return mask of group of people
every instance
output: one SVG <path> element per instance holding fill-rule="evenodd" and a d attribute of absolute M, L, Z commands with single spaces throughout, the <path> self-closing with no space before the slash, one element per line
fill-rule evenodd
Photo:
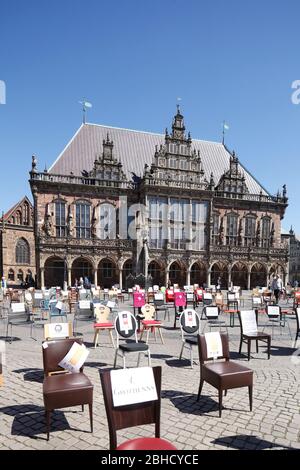
<path fill-rule="evenodd" d="M 283 281 L 280 276 L 279 274 L 274 274 L 271 280 L 270 284 L 270 288 L 272 291 L 274 295 L 276 302 L 277 304 L 284 287 L 283 285 Z"/>
<path fill-rule="evenodd" d="M 89 289 L 91 288 L 91 283 L 88 277 L 86 276 L 82 277 L 80 277 L 78 281 L 77 277 L 75 280 L 75 287 Z"/>

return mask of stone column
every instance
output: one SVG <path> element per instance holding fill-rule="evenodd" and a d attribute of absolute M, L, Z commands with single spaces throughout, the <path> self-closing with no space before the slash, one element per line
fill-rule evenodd
<path fill-rule="evenodd" d="M 247 289 L 250 290 L 251 288 L 251 271 L 252 270 L 248 269 L 247 278 Z"/>
<path fill-rule="evenodd" d="M 211 284 L 211 268 L 209 267 L 207 271 L 207 286 L 209 287 Z"/>
<path fill-rule="evenodd" d="M 190 270 L 188 267 L 187 273 L 186 282 L 189 287 L 190 284 L 190 273 L 191 275 Z"/>
<path fill-rule="evenodd" d="M 41 289 L 44 289 L 45 287 L 44 274 L 45 268 L 43 267 L 40 268 L 41 284 Z"/>
<path fill-rule="evenodd" d="M 229 289 L 231 286 L 231 269 L 233 268 L 229 267 L 228 270 L 228 284 L 227 288 Z"/>
<path fill-rule="evenodd" d="M 123 279 L 123 271 L 121 268 L 119 271 L 119 288 L 122 289 L 123 287 L 122 283 Z"/>
<path fill-rule="evenodd" d="M 168 286 L 169 276 L 169 272 L 168 268 L 166 268 L 165 277 L 165 284 L 166 288 Z"/>
<path fill-rule="evenodd" d="M 97 276 L 98 272 L 97 274 L 97 269 L 95 269 L 93 275 L 94 273 L 94 284 L 96 289 L 98 284 L 98 278 Z"/>
<path fill-rule="evenodd" d="M 72 285 L 71 272 L 71 268 L 68 268 L 67 273 L 67 279 L 68 287 L 71 287 Z"/>

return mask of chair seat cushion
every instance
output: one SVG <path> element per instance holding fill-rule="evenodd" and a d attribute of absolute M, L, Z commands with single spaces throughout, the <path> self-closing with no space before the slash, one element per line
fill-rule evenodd
<path fill-rule="evenodd" d="M 153 320 L 143 320 L 142 323 L 144 326 L 160 326 L 162 325 L 161 321 Z"/>
<path fill-rule="evenodd" d="M 185 336 L 184 339 L 186 343 L 195 345 L 198 344 L 198 340 L 197 336 L 192 335 L 190 336 Z"/>
<path fill-rule="evenodd" d="M 247 338 L 256 339 L 270 338 L 271 336 L 270 334 L 262 332 L 256 332 L 258 333 L 248 334 L 243 334 L 243 337 Z"/>
<path fill-rule="evenodd" d="M 174 446 L 169 442 L 163 439 L 159 438 L 137 438 L 135 439 L 129 440 L 121 444 L 117 448 L 117 450 L 177 450 L 175 446 Z"/>
<path fill-rule="evenodd" d="M 44 401 L 46 409 L 51 410 L 58 408 L 61 408 L 69 406 L 75 406 L 80 404 L 91 403 L 93 394 L 93 385 L 87 376 L 82 373 L 68 373 L 64 374 L 53 375 L 45 378 L 43 384 L 43 391 Z"/>
<path fill-rule="evenodd" d="M 96 323 L 94 324 L 94 328 L 114 328 L 114 327 L 113 323 L 109 322 L 106 322 L 102 323 Z"/>
<path fill-rule="evenodd" d="M 134 342 L 130 343 L 120 344 L 119 347 L 122 350 L 128 352 L 140 351 L 144 351 L 148 350 L 148 345 L 145 343 L 141 342 L 135 343 L 137 342 Z"/>
<path fill-rule="evenodd" d="M 216 362 L 202 365 L 201 369 L 204 381 L 205 380 L 217 388 L 220 386 L 224 389 L 227 389 L 251 385 L 253 381 L 253 371 L 246 367 L 235 362 L 229 361 L 224 362 Z"/>

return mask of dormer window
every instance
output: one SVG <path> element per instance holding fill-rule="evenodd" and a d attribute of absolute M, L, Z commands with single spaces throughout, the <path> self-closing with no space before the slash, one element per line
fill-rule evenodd
<path fill-rule="evenodd" d="M 176 168 L 176 160 L 175 158 L 171 158 L 169 161 L 170 168 Z"/>

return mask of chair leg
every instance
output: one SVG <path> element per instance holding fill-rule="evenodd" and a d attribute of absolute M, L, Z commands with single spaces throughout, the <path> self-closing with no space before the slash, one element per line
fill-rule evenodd
<path fill-rule="evenodd" d="M 269 336 L 268 341 L 268 359 L 270 359 L 270 353 L 271 343 L 271 339 Z"/>
<path fill-rule="evenodd" d="M 46 429 L 47 437 L 47 441 L 49 441 L 50 435 L 50 424 L 51 416 L 51 412 L 50 410 L 46 410 L 45 412 L 46 420 Z"/>
<path fill-rule="evenodd" d="M 89 405 L 89 413 L 90 421 L 91 433 L 93 433 L 93 406 L 91 402 Z"/>
<path fill-rule="evenodd" d="M 160 337 L 162 344 L 164 344 L 163 335 L 162 334 L 161 327 L 158 328 L 158 329 Z"/>
<path fill-rule="evenodd" d="M 248 357 L 248 361 L 250 361 L 251 347 L 251 339 L 248 339 L 247 344 Z"/>
<path fill-rule="evenodd" d="M 94 348 L 96 348 L 98 344 L 98 340 L 99 332 L 96 328 L 94 336 Z"/>
<path fill-rule="evenodd" d="M 190 345 L 190 356 L 191 368 L 193 368 L 193 349 L 191 343 Z"/>
<path fill-rule="evenodd" d="M 227 388 L 224 392 L 224 396 L 227 396 Z"/>
<path fill-rule="evenodd" d="M 149 343 L 149 337 L 151 328 L 147 328 L 146 345 L 147 344 Z"/>
<path fill-rule="evenodd" d="M 258 354 L 258 340 L 256 340 L 256 351 Z"/>
<path fill-rule="evenodd" d="M 114 368 L 116 368 L 117 360 L 118 353 L 118 349 L 116 349 L 114 363 Z"/>
<path fill-rule="evenodd" d="M 197 400 L 198 402 L 202 391 L 204 380 L 200 378 L 200 380 L 198 392 Z"/>
<path fill-rule="evenodd" d="M 239 348 L 239 354 L 241 354 L 242 348 L 242 342 L 243 344 L 242 336 L 241 336 Z"/>
<path fill-rule="evenodd" d="M 253 399 L 253 385 L 249 386 L 248 385 L 249 397 L 250 411 L 252 411 Z"/>
<path fill-rule="evenodd" d="M 112 331 L 110 328 L 108 331 L 110 336 L 111 342 L 113 347 L 115 348 L 115 344 Z"/>
<path fill-rule="evenodd" d="M 219 389 L 219 394 L 218 392 L 219 396 L 219 416 L 221 419 L 222 411 L 222 406 L 223 390 L 221 389 Z"/>
<path fill-rule="evenodd" d="M 81 405 L 82 411 L 83 413 L 84 411 L 84 405 Z"/>
<path fill-rule="evenodd" d="M 143 326 L 140 337 L 140 341 L 142 341 L 143 336 L 145 328 L 144 330 L 144 328 Z"/>
<path fill-rule="evenodd" d="M 182 344 L 181 352 L 180 350 L 179 360 L 183 359 L 182 358 L 183 351 L 185 343 L 184 341 Z"/>
<path fill-rule="evenodd" d="M 151 356 L 150 349 L 148 349 L 148 366 L 151 367 Z"/>

